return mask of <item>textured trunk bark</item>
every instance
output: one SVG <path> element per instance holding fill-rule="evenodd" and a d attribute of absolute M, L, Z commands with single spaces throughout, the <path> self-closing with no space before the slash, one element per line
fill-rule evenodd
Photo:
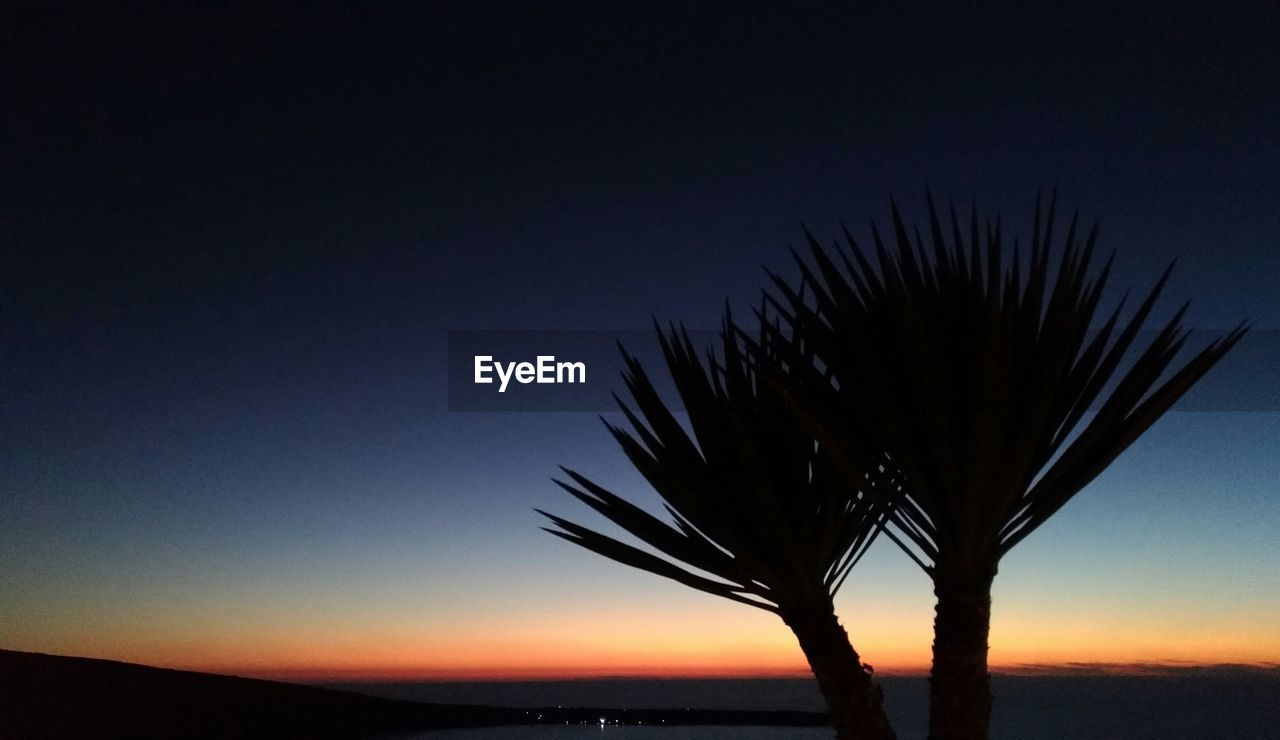
<path fill-rule="evenodd" d="M 991 606 L 990 588 L 996 572 L 995 566 L 963 569 L 940 566 L 934 572 L 935 595 L 937 599 L 932 669 L 930 679 L 930 740 L 987 740 L 992 700 L 987 661 Z"/>
<path fill-rule="evenodd" d="M 865 668 L 830 606 L 786 613 L 782 617 L 798 639 L 826 702 L 831 723 L 839 740 L 893 740 L 895 735 L 884 712 L 882 690 L 872 681 L 869 669 Z"/>

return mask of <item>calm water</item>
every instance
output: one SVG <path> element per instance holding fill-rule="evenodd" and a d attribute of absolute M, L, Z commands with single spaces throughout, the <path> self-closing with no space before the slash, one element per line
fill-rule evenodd
<path fill-rule="evenodd" d="M 501 728 L 442 731 L 396 736 L 395 740 L 533 740 L 541 737 L 550 740 L 736 740 L 830 740 L 830 731 L 812 728 L 730 727 L 681 727 L 659 728 L 633 727 L 594 727 L 588 726 L 554 727 L 539 726 L 523 728 Z"/>
<path fill-rule="evenodd" d="M 1280 740 L 1280 672 L 1262 673 L 1221 674 L 1154 677 L 1081 676 L 1061 677 L 994 677 L 993 737 L 1002 740 Z M 555 705 L 624 708 L 772 709 L 821 711 L 821 700 L 811 680 L 601 680 L 554 682 L 351 684 L 341 687 L 387 697 L 425 701 L 533 707 Z M 762 738 L 805 740 L 829 737 L 829 733 L 811 728 L 761 728 L 715 727 L 660 728 L 579 726 L 567 727 L 536 726 L 422 733 L 405 737 L 426 740 L 511 740 L 595 738 L 603 740 Z M 927 685 L 923 678 L 882 678 L 888 712 L 901 739 L 924 738 L 927 718 Z"/>

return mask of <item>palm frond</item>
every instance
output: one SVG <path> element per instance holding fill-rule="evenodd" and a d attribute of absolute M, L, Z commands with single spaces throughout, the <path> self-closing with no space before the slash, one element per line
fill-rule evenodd
<path fill-rule="evenodd" d="M 952 206 L 945 222 L 929 194 L 927 198 L 929 247 L 891 201 L 892 246 L 871 226 L 875 266 L 846 228 L 844 244 L 826 249 L 807 231 L 808 256 L 797 256 L 803 291 L 772 275 L 788 331 L 803 337 L 834 380 L 835 391 L 812 383 L 792 393 L 811 429 L 831 448 L 881 446 L 902 480 L 906 497 L 889 515 L 896 540 L 925 567 L 944 550 L 959 557 L 997 559 L 1046 521 L 1141 435 L 1245 335 L 1244 324 L 1214 340 L 1174 372 L 1170 371 L 1187 338 L 1182 308 L 1135 357 L 1132 351 L 1170 275 L 1167 270 L 1127 320 L 1121 320 L 1124 301 L 1091 333 L 1111 266 L 1110 257 L 1095 276 L 1091 266 L 1098 234 L 1096 225 L 1083 234 L 1075 214 L 1062 234 L 1056 230 L 1056 196 L 1045 206 L 1037 197 L 1029 254 L 1024 265 L 1018 244 L 1007 248 L 1000 220 L 980 220 L 974 205 L 966 228 Z M 1110 387 L 1091 419 L 1084 417 Z"/>
<path fill-rule="evenodd" d="M 688 419 L 687 430 L 658 392 L 641 363 L 623 350 L 629 402 L 618 401 L 627 426 L 605 425 L 632 464 L 664 501 L 671 522 L 653 515 L 574 471 L 564 469 L 568 480 L 556 480 L 558 485 L 648 548 L 637 547 L 546 512 L 555 535 L 611 559 L 729 599 L 774 612 L 831 598 L 889 517 L 888 492 L 898 487 L 891 469 L 871 465 L 854 475 L 838 471 L 815 437 L 791 415 L 786 398 L 771 391 L 762 378 L 792 372 L 814 373 L 814 359 L 798 339 L 764 341 L 763 330 L 749 342 L 726 308 L 719 351 L 704 362 L 686 330 L 678 326 L 656 327 L 662 354 Z M 767 306 L 761 308 L 761 319 L 780 327 L 780 318 L 767 316 Z"/>

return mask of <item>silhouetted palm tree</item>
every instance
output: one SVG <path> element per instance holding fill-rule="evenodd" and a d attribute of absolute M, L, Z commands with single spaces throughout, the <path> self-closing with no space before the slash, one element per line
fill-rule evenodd
<path fill-rule="evenodd" d="M 886 494 L 894 485 L 879 468 L 870 465 L 855 487 L 819 451 L 813 438 L 776 406 L 777 396 L 757 387 L 757 362 L 770 363 L 776 373 L 796 361 L 812 367 L 812 357 L 794 355 L 798 345 L 775 345 L 773 351 L 751 358 L 741 352 L 732 320 L 726 316 L 721 364 L 712 356 L 705 369 L 684 329 L 658 332 L 665 360 L 688 416 L 691 437 L 659 395 L 641 365 L 626 353 L 625 381 L 639 415 L 620 400 L 630 431 L 605 423 L 630 460 L 663 499 L 674 526 L 650 514 L 571 470 L 565 470 L 571 483 L 555 481 L 567 491 L 664 556 L 659 556 L 542 511 L 558 528 L 547 531 L 604 556 L 715 595 L 777 614 L 793 630 L 818 682 L 838 738 L 893 738 L 879 691 L 834 613 L 833 596 L 887 517 Z"/>
<path fill-rule="evenodd" d="M 792 388 L 785 376 L 778 385 L 809 420 L 810 431 L 834 454 L 881 445 L 903 476 L 906 497 L 890 516 L 894 539 L 932 578 L 937 599 L 931 680 L 930 736 L 934 738 L 986 738 L 991 700 L 987 663 L 991 585 L 1001 558 L 1087 485 L 1235 345 L 1247 329 L 1244 324 L 1209 344 L 1175 372 L 1166 372 L 1187 337 L 1183 306 L 1122 373 L 1118 369 L 1168 279 L 1168 269 L 1126 323 L 1119 320 L 1124 301 L 1098 326 L 1092 326 L 1112 260 L 1093 278 L 1090 268 L 1097 234 L 1096 225 L 1081 241 L 1073 215 L 1053 270 L 1050 257 L 1055 214 L 1052 201 L 1044 214 L 1037 198 L 1029 261 L 1024 275 L 1016 242 L 1008 257 L 999 219 L 981 223 L 974 208 L 964 229 L 952 207 L 946 227 L 929 197 L 929 247 L 915 229 L 910 234 L 895 205 L 891 211 L 896 248 L 888 248 L 872 224 L 876 267 L 845 229 L 846 246 L 827 253 L 807 231 L 812 264 L 797 256 L 802 272 L 801 290 L 774 276 L 794 333 L 803 336 L 835 383 Z M 1087 412 L 1099 398 L 1104 398 L 1091 418 Z"/>

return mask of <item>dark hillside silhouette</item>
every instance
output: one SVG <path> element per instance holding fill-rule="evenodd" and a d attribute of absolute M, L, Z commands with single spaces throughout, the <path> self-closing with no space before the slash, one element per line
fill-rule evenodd
<path fill-rule="evenodd" d="M 0 650 L 0 737 L 4 740 L 95 740 L 216 740 L 315 740 L 371 737 L 431 730 L 508 725 L 595 725 L 603 718 L 607 723 L 640 725 L 821 726 L 827 721 L 822 713 L 790 710 L 764 711 L 581 706 L 532 707 L 518 708 L 446 703 L 426 703 L 376 697 L 350 691 L 143 666 L 121 662 Z M 375 693 L 379 684 L 364 688 Z"/>
<path fill-rule="evenodd" d="M 148 667 L 121 662 L 0 650 L 0 738 L 28 740 L 72 738 L 179 738 L 296 739 L 355 738 L 428 729 L 513 724 L 526 721 L 524 711 L 494 707 L 429 704 L 376 698 L 356 693 L 277 682 Z"/>

